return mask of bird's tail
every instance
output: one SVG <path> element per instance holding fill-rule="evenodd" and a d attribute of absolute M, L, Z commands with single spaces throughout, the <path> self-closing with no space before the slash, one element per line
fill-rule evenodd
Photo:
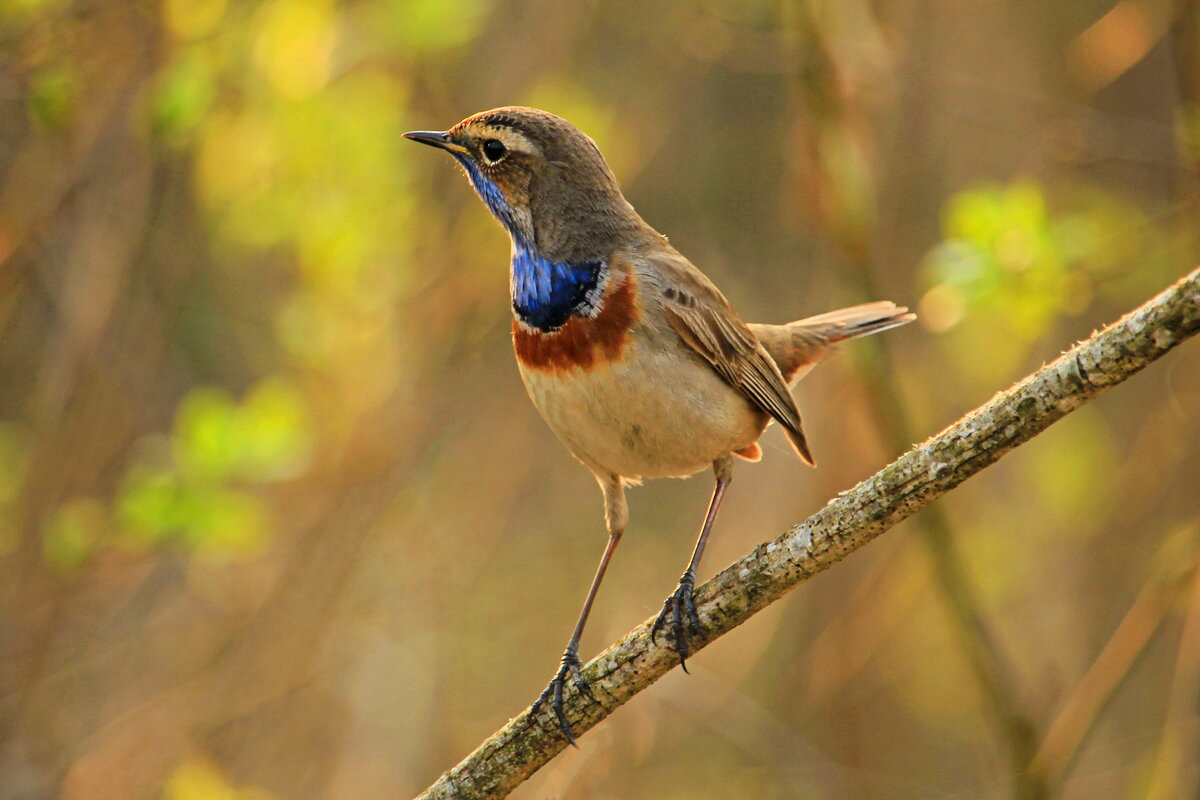
<path fill-rule="evenodd" d="M 784 377 L 790 384 L 802 377 L 814 366 L 835 352 L 834 345 L 843 341 L 876 333 L 906 324 L 917 317 L 906 308 L 887 301 L 862 304 L 828 312 L 782 325 L 750 324 L 751 328 L 775 361 Z"/>

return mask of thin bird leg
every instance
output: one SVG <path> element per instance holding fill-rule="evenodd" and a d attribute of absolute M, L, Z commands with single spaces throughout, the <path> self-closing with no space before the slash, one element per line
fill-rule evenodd
<path fill-rule="evenodd" d="M 725 456 L 713 462 L 716 484 L 703 525 L 690 560 L 675 590 L 666 600 L 651 630 L 651 639 L 655 642 L 657 632 L 666 625 L 669 618 L 682 669 L 687 673 L 686 660 L 690 652 L 684 622 L 686 615 L 688 626 L 694 634 L 701 633 L 700 621 L 695 609 L 693 595 L 697 569 L 725 492 L 732 479 L 732 456 Z"/>
<path fill-rule="evenodd" d="M 552 698 L 551 706 L 560 730 L 571 745 L 576 744 L 572 727 L 566 717 L 564 709 L 564 690 L 568 675 L 577 691 L 595 699 L 580 672 L 582 663 L 578 655 L 578 646 L 598 589 L 614 552 L 622 536 L 628 516 L 622 485 L 618 476 L 598 477 L 605 497 L 605 508 L 609 537 L 573 632 L 561 659 L 559 668 L 554 677 L 532 705 L 529 714 L 534 715 L 545 701 Z"/>

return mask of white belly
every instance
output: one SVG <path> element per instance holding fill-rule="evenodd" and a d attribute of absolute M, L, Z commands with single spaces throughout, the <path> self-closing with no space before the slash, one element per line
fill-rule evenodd
<path fill-rule="evenodd" d="M 587 371 L 578 368 L 550 371 L 521 367 L 521 374 L 533 402 L 553 430 L 577 458 L 596 472 L 633 478 L 684 477 L 708 468 L 715 459 L 757 441 L 768 419 L 673 336 L 664 343 L 654 343 L 647 339 L 644 329 L 636 328 L 633 338 L 616 361 L 597 364 Z"/>

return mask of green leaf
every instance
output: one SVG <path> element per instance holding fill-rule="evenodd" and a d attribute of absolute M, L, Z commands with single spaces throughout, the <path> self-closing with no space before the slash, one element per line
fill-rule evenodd
<path fill-rule="evenodd" d="M 189 523 L 184 532 L 184 542 L 189 548 L 205 554 L 225 557 L 233 555 L 250 555 L 260 553 L 270 538 L 271 525 L 269 516 L 263 503 L 251 493 L 233 490 L 214 490 L 193 495 Z"/>
<path fill-rule="evenodd" d="M 51 130 L 63 130 L 70 124 L 73 115 L 75 99 L 75 88 L 73 78 L 65 68 L 56 66 L 47 68 L 35 73 L 30 82 L 27 99 L 32 116 L 42 125 Z"/>
<path fill-rule="evenodd" d="M 209 112 L 215 97 L 215 77 L 212 64 L 202 49 L 194 47 L 183 50 L 180 56 L 160 73 L 154 90 L 150 95 L 150 119 L 153 132 L 171 144 L 177 146 L 188 144 L 192 135 Z"/>
<path fill-rule="evenodd" d="M 243 458 L 240 448 L 237 409 L 230 395 L 222 389 L 204 387 L 190 391 L 178 408 L 172 441 L 173 454 L 176 465 L 189 480 L 217 482 L 226 481 L 238 473 Z"/>
<path fill-rule="evenodd" d="M 173 535 L 177 535 L 187 527 L 188 521 L 184 499 L 185 489 L 174 472 L 150 467 L 143 464 L 135 464 L 127 475 L 118 492 L 116 502 L 116 516 L 120 529 L 120 544 L 130 550 L 140 551 L 149 550 Z"/>
<path fill-rule="evenodd" d="M 259 384 L 248 396 L 238 413 L 235 431 L 241 438 L 239 472 L 245 479 L 260 482 L 283 480 L 295 477 L 307 466 L 312 448 L 311 424 L 302 395 L 295 387 L 281 379 L 271 379 Z"/>
<path fill-rule="evenodd" d="M 107 510 L 103 504 L 93 498 L 75 498 L 60 506 L 42 529 L 43 556 L 48 565 L 59 572 L 67 572 L 79 567 L 88 559 L 111 526 Z"/>

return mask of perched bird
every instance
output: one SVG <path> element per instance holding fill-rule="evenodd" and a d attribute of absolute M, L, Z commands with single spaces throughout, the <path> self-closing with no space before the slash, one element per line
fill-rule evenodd
<path fill-rule="evenodd" d="M 710 280 L 635 212 L 593 141 L 566 120 L 539 109 L 503 107 L 469 116 L 445 132 L 409 132 L 404 137 L 448 151 L 461 165 L 479 196 L 511 237 L 512 336 L 521 377 L 537 409 L 574 456 L 593 472 L 602 489 L 608 541 L 558 670 L 532 707 L 535 712 L 548 698 L 562 733 L 573 745 L 575 737 L 562 705 L 566 682 L 590 695 L 580 673 L 579 641 L 599 586 L 629 518 L 623 489 L 646 478 L 687 477 L 711 466 L 717 481 L 694 551 L 675 590 L 666 598 L 651 635 L 668 628 L 684 669 L 689 652 L 688 631 L 701 629 L 692 599 L 696 570 L 733 471 L 734 455 L 753 462 L 762 456 L 757 441 L 770 420 L 778 421 L 801 460 L 814 464 L 789 386 L 832 352 L 835 343 L 911 322 L 915 315 L 889 302 L 868 303 L 781 325 L 747 324 Z"/>

